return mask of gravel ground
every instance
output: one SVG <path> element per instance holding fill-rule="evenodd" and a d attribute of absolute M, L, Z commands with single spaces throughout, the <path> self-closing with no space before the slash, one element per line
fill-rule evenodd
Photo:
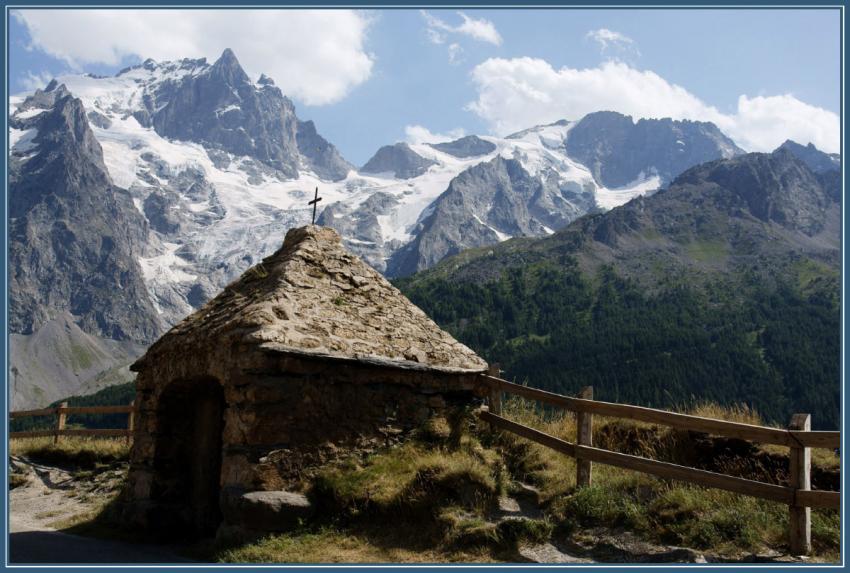
<path fill-rule="evenodd" d="M 25 458 L 13 457 L 10 461 L 12 473 L 25 483 L 11 490 L 9 495 L 10 511 L 9 521 L 10 533 L 9 541 L 10 561 L 14 563 L 115 563 L 184 563 L 189 561 L 174 553 L 173 548 L 80 536 L 58 531 L 55 526 L 61 522 L 96 509 L 103 501 L 105 496 L 113 496 L 123 479 L 127 468 L 120 466 L 96 472 L 76 472 L 35 463 Z"/>

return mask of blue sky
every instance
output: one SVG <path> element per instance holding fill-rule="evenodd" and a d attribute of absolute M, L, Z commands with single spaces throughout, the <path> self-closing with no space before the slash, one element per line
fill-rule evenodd
<path fill-rule="evenodd" d="M 205 14 L 197 11 L 151 14 L 140 12 L 32 11 L 11 19 L 9 67 L 12 93 L 33 89 L 54 75 L 76 71 L 109 74 L 149 56 L 159 59 L 206 56 L 212 60 L 226 47 L 232 47 L 250 75 L 266 72 L 294 99 L 301 119 L 314 119 L 320 132 L 338 147 L 350 161 L 362 165 L 379 146 L 401 140 L 433 139 L 464 133 L 499 134 L 564 117 L 571 120 L 596 109 L 612 109 L 640 117 L 666 116 L 714 121 L 743 147 L 753 150 L 769 150 L 788 137 L 838 152 L 838 116 L 840 105 L 840 26 L 838 10 L 564 10 L 393 10 L 335 13 L 261 12 L 254 17 L 237 11 Z"/>

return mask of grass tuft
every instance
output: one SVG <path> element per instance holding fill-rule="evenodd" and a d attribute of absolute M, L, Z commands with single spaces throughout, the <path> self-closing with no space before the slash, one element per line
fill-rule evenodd
<path fill-rule="evenodd" d="M 407 514 L 412 515 L 433 512 L 435 506 L 445 501 L 452 501 L 471 508 L 484 507 L 499 494 L 499 486 L 494 470 L 481 455 L 475 455 L 476 443 L 467 442 L 463 448 L 455 451 L 427 448 L 418 443 L 410 442 L 399 447 L 374 456 L 362 465 L 351 463 L 320 472 L 315 479 L 310 494 L 319 506 L 334 514 L 354 517 L 363 514 Z"/>

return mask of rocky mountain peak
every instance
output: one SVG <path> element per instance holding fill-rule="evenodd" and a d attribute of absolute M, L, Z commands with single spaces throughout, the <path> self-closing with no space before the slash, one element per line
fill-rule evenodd
<path fill-rule="evenodd" d="M 393 277 L 405 276 L 432 266 L 447 257 L 466 249 L 496 244 L 509 238 L 523 236 L 544 236 L 564 226 L 593 207 L 593 188 L 585 189 L 575 181 L 561 181 L 556 177 L 539 178 L 532 175 L 518 159 L 498 156 L 467 168 L 451 181 L 446 191 L 435 200 L 427 215 L 418 222 L 415 238 L 394 253 L 387 263 L 386 273 Z"/>
<path fill-rule="evenodd" d="M 394 144 L 381 147 L 369 161 L 359 170 L 363 173 L 373 174 L 392 173 L 396 178 L 407 179 L 416 177 L 424 173 L 431 166 L 437 163 L 433 160 L 425 158 L 415 152 L 407 143 L 400 142 Z"/>
<path fill-rule="evenodd" d="M 10 175 L 16 179 L 20 177 L 34 178 L 43 175 L 58 183 L 64 180 L 63 176 L 78 173 L 88 163 L 94 168 L 87 174 L 87 183 L 93 187 L 111 184 L 103 162 L 101 146 L 90 129 L 82 102 L 69 93 L 64 85 L 59 85 L 49 92 L 38 90 L 24 102 L 10 119 L 10 127 L 29 135 L 25 141 L 18 140 L 12 147 L 10 161 Z M 53 185 L 35 187 L 28 193 L 10 194 L 9 206 L 11 218 L 18 216 L 56 190 Z"/>
<path fill-rule="evenodd" d="M 336 180 L 345 177 L 351 167 L 331 144 L 318 135 L 312 123 L 300 122 L 291 103 L 265 74 L 257 85 L 251 82 L 232 50 L 226 49 L 211 67 L 205 61 L 187 60 L 169 64 L 168 70 L 157 70 L 158 78 L 146 88 L 145 109 L 133 113 L 142 125 L 152 125 L 157 133 L 168 138 L 199 143 L 216 155 L 223 164 L 229 164 L 228 154 L 237 157 L 248 156 L 261 164 L 259 169 L 270 176 L 285 179 L 297 178 L 301 169 L 312 169 L 320 178 Z"/>
<path fill-rule="evenodd" d="M 231 48 L 225 48 L 222 53 L 219 59 L 216 63 L 231 66 L 239 66 L 238 60 L 234 52 Z"/>
<path fill-rule="evenodd" d="M 839 170 L 841 162 L 840 154 L 829 154 L 821 151 L 811 142 L 804 146 L 794 141 L 789 139 L 779 146 L 775 152 L 784 151 L 789 152 L 802 161 L 815 173 L 824 173 L 833 170 Z"/>
<path fill-rule="evenodd" d="M 262 73 L 259 78 L 257 82 L 258 85 L 267 86 L 274 86 L 275 84 L 274 80 L 268 76 L 264 73 Z"/>
<path fill-rule="evenodd" d="M 496 149 L 496 145 L 477 136 L 473 135 L 469 135 L 449 142 L 429 144 L 433 148 L 461 159 L 489 154 Z"/>
<path fill-rule="evenodd" d="M 210 74 L 214 77 L 219 78 L 230 85 L 235 86 L 250 82 L 250 79 L 241 66 L 234 52 L 228 47 L 213 65 L 210 70 Z"/>

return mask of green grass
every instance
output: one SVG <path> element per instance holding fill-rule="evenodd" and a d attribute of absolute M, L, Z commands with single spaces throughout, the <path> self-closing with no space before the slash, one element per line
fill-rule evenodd
<path fill-rule="evenodd" d="M 686 252 L 689 257 L 699 262 L 720 262 L 725 261 L 729 254 L 729 245 L 724 241 L 715 241 L 703 240 L 701 241 L 694 241 L 686 244 L 685 247 Z"/>
<path fill-rule="evenodd" d="M 365 528 L 356 531 L 332 527 L 321 528 L 317 530 L 304 530 L 282 535 L 269 536 L 257 542 L 221 551 L 216 560 L 223 563 L 443 563 L 447 562 L 480 563 L 494 562 L 494 558 L 486 548 L 478 547 L 451 548 L 435 544 L 416 542 L 418 532 L 407 524 L 401 527 Z"/>
<path fill-rule="evenodd" d="M 24 456 L 38 462 L 84 469 L 91 469 L 100 464 L 109 464 L 115 462 L 128 460 L 129 456 L 130 446 L 123 438 L 102 438 L 78 436 L 64 436 L 54 445 L 54 437 L 22 438 L 15 438 L 9 441 L 9 453 L 13 455 Z"/>
<path fill-rule="evenodd" d="M 467 439 L 456 451 L 440 447 L 431 448 L 417 442 L 409 442 L 388 452 L 373 456 L 362 465 L 354 463 L 328 469 L 318 474 L 309 493 L 319 504 L 339 514 L 354 516 L 362 514 L 414 514 L 432 511 L 434 504 L 449 500 L 474 508 L 486 506 L 500 492 L 494 456 L 490 455 L 475 441 Z"/>
<path fill-rule="evenodd" d="M 807 289 L 816 281 L 825 278 L 837 278 L 839 273 L 825 264 L 811 259 L 802 259 L 793 264 L 792 268 L 797 274 L 798 286 L 803 290 Z"/>
<path fill-rule="evenodd" d="M 516 560 L 518 543 L 548 539 L 552 529 L 550 522 L 529 520 L 495 524 L 487 516 L 507 487 L 507 473 L 499 453 L 482 445 L 476 436 L 465 433 L 457 440 L 446 420 L 435 420 L 420 430 L 416 437 L 399 446 L 373 455 L 361 463 L 350 462 L 326 468 L 315 477 L 308 491 L 321 517 L 290 534 L 271 536 L 239 547 L 220 550 L 215 554 L 218 561 L 231 562 L 489 562 L 495 560 Z"/>
<path fill-rule="evenodd" d="M 645 227 L 639 231 L 639 235 L 643 238 L 650 241 L 656 241 L 663 238 L 663 236 L 658 230 L 653 227 Z"/>
<path fill-rule="evenodd" d="M 566 537 L 590 527 L 624 528 L 651 542 L 696 548 L 731 557 L 771 550 L 783 551 L 787 550 L 788 506 L 714 489 L 658 479 L 634 472 L 599 464 L 593 465 L 593 486 L 576 490 L 574 460 L 541 446 L 503 433 L 498 441 L 514 476 L 539 486 L 548 505 L 548 516 L 558 534 Z M 631 434 L 613 433 L 614 436 L 628 435 L 639 455 L 654 458 L 675 456 L 678 448 L 688 448 L 687 443 L 675 442 L 675 432 L 648 425 L 596 418 L 594 422 L 596 433 L 610 425 L 629 425 L 646 431 Z M 575 439 L 575 421 L 571 415 L 542 413 L 525 400 L 510 399 L 505 402 L 503 412 L 507 417 L 569 441 Z M 812 534 L 815 560 L 833 561 L 839 558 L 840 528 L 838 511 L 812 510 Z M 760 415 L 747 406 L 720 406 L 708 402 L 692 407 L 690 414 L 752 424 L 762 424 Z M 837 468 L 838 459 L 832 451 L 815 449 L 812 463 L 827 468 Z M 763 448 L 775 455 L 776 450 Z M 787 456 L 787 447 L 780 452 Z"/>

